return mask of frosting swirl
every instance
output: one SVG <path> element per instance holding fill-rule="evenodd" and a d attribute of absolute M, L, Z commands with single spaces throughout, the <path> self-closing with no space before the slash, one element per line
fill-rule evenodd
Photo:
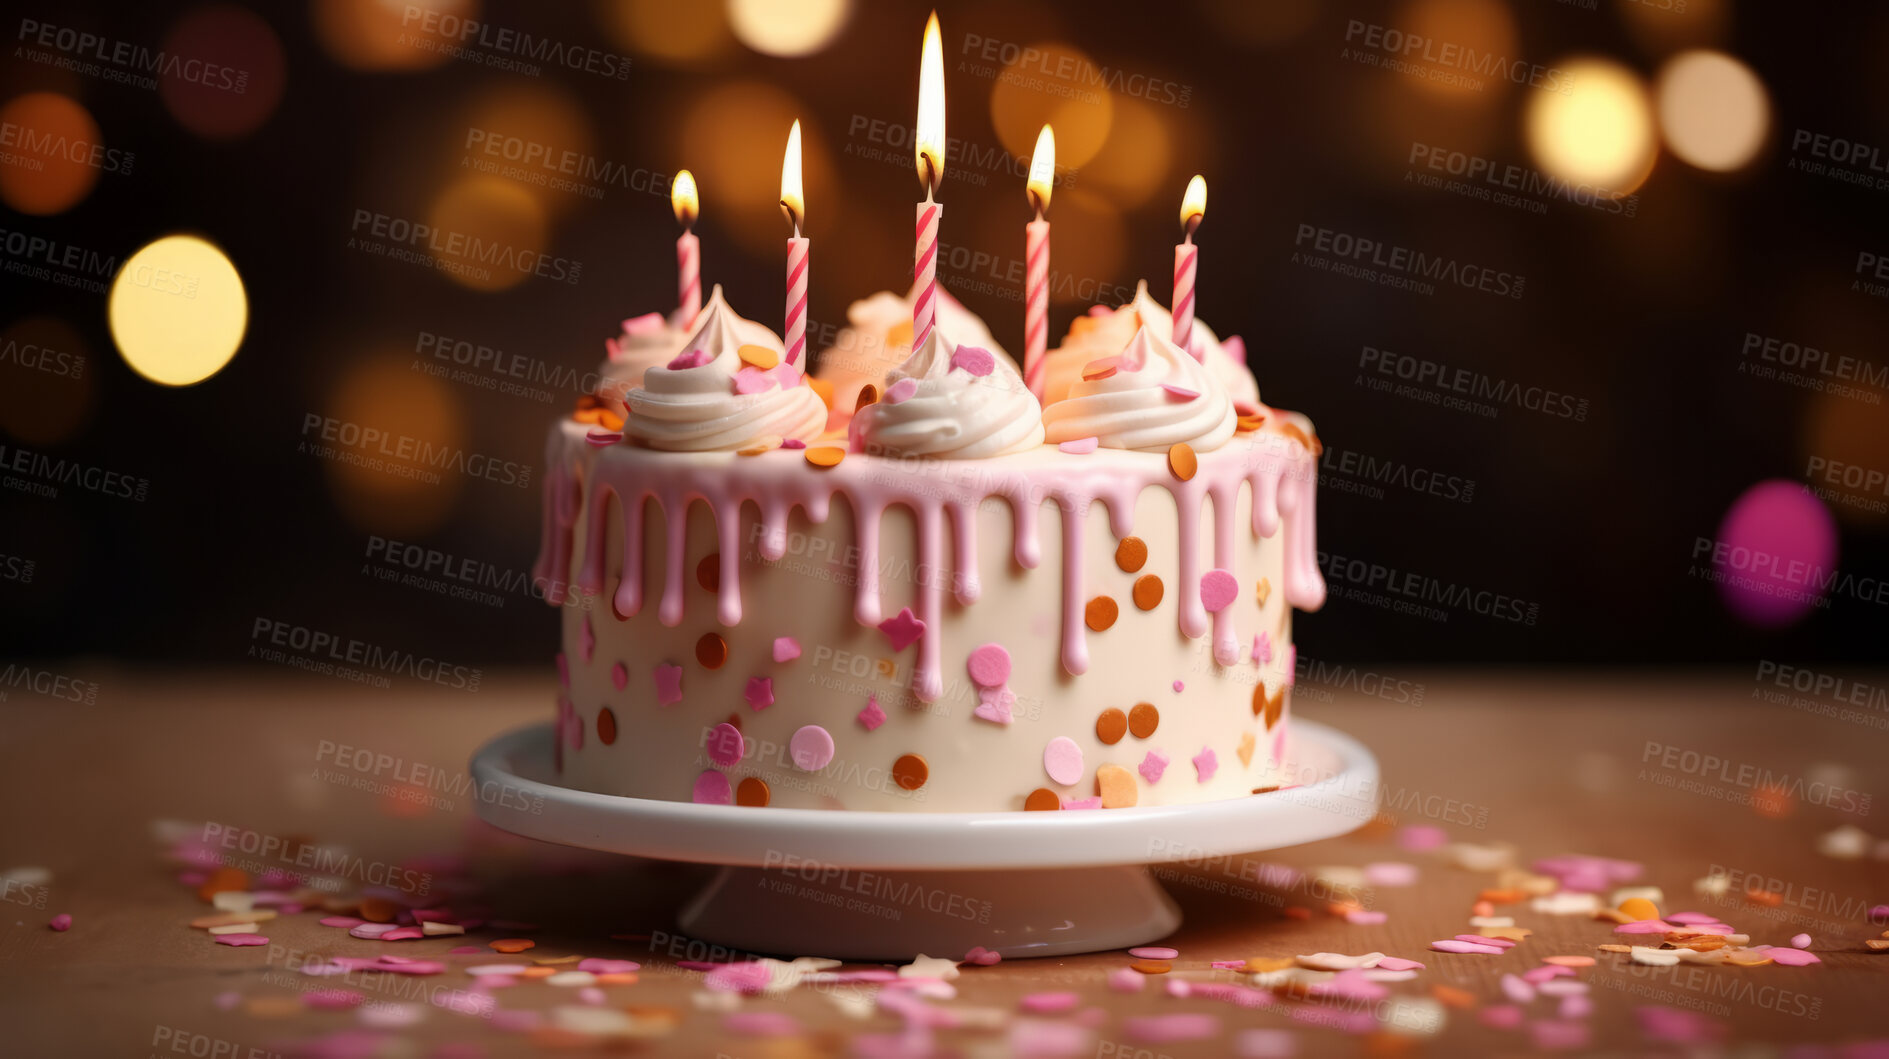
<path fill-rule="evenodd" d="M 620 416 L 626 415 L 627 392 L 641 385 L 646 370 L 664 365 L 676 355 L 688 335 L 685 325 L 691 321 L 681 320 L 681 309 L 666 318 L 658 313 L 652 312 L 623 320 L 620 335 L 606 340 L 607 357 L 600 366 L 594 393 L 607 407 Z"/>
<path fill-rule="evenodd" d="M 629 391 L 624 434 L 649 448 L 671 451 L 723 451 L 740 449 L 769 436 L 807 441 L 820 436 L 828 413 L 825 404 L 805 382 L 804 365 L 780 362 L 766 370 L 744 362 L 739 352 L 742 346 L 762 346 L 782 358 L 785 346 L 769 329 L 738 316 L 727 304 L 718 284 L 673 361 L 646 369 L 641 387 Z"/>
<path fill-rule="evenodd" d="M 1092 360 L 1122 350 L 1142 326 L 1152 327 L 1157 338 L 1172 342 L 1172 318 L 1170 312 L 1151 297 L 1145 280 L 1139 282 L 1135 296 L 1129 303 L 1111 311 L 1097 306 L 1089 315 L 1075 320 L 1060 347 L 1046 354 L 1045 405 L 1062 400 L 1081 377 L 1083 367 Z M 1204 321 L 1195 319 L 1190 337 L 1190 347 L 1235 402 L 1256 407 L 1261 404 L 1259 386 L 1245 362 L 1245 343 L 1235 335 L 1222 343 Z"/>
<path fill-rule="evenodd" d="M 895 457 L 984 458 L 1024 451 L 1042 445 L 1045 436 L 1041 408 L 1014 368 L 992 350 L 956 343 L 936 326 L 924 344 L 886 377 L 886 397 L 857 411 L 848 432 L 855 446 L 871 453 Z"/>
<path fill-rule="evenodd" d="M 1153 325 L 1144 324 L 1118 357 L 1091 362 L 1091 373 L 1113 367 L 1111 375 L 1074 381 L 1064 399 L 1048 406 L 1042 414 L 1048 442 L 1057 443 L 1095 436 L 1102 447 L 1160 452 L 1182 442 L 1201 452 L 1219 448 L 1233 435 L 1237 419 L 1233 404 L 1223 385 L 1199 361 L 1155 333 Z"/>
<path fill-rule="evenodd" d="M 831 346 L 820 354 L 816 377 L 834 385 L 833 406 L 837 415 L 853 413 L 858 395 L 866 383 L 882 387 L 889 374 L 911 355 L 911 315 L 917 292 L 916 288 L 904 298 L 886 290 L 852 303 L 847 310 L 848 323 Z M 996 342 L 986 324 L 940 287 L 936 326 L 960 344 L 989 349 L 1002 362 L 1016 370 L 1016 363 Z"/>

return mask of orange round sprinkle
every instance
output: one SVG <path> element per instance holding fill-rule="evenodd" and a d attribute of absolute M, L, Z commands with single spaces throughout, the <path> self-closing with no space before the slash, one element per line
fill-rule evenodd
<path fill-rule="evenodd" d="M 500 953 L 516 953 L 525 951 L 535 947 L 535 941 L 521 938 L 496 939 L 488 944 L 490 948 Z"/>
<path fill-rule="evenodd" d="M 1090 629 L 1098 632 L 1107 630 L 1115 623 L 1119 614 L 1118 604 L 1109 596 L 1096 596 L 1088 602 L 1085 609 L 1085 622 Z"/>
<path fill-rule="evenodd" d="M 1131 594 L 1136 606 L 1144 611 L 1151 610 L 1159 605 L 1164 595 L 1164 584 L 1157 575 L 1147 574 L 1136 579 Z"/>
<path fill-rule="evenodd" d="M 357 914 L 364 920 L 377 923 L 389 923 L 394 921 L 400 910 L 394 903 L 383 898 L 369 897 L 361 901 Z"/>
<path fill-rule="evenodd" d="M 624 425 L 624 418 L 608 410 L 602 410 L 598 416 L 597 425 L 607 431 L 614 432 L 620 432 Z"/>
<path fill-rule="evenodd" d="M 1651 901 L 1645 898 L 1635 897 L 1622 902 L 1618 907 L 1619 912 L 1633 920 L 1638 921 L 1657 919 L 1660 914 L 1656 905 Z"/>
<path fill-rule="evenodd" d="M 613 745 L 616 740 L 618 732 L 616 719 L 613 710 L 605 706 L 598 714 L 596 725 L 598 738 L 603 745 Z"/>
<path fill-rule="evenodd" d="M 249 878 L 247 873 L 240 869 L 228 867 L 216 868 L 208 880 L 201 885 L 197 891 L 200 899 L 207 903 L 212 901 L 215 893 L 229 891 L 247 891 L 249 887 Z"/>
<path fill-rule="evenodd" d="M 1136 704 L 1128 713 L 1129 731 L 1137 738 L 1148 738 L 1156 731 L 1159 723 L 1159 711 L 1154 705 L 1145 702 Z"/>
<path fill-rule="evenodd" d="M 844 449 L 832 446 L 809 447 L 805 451 L 805 458 L 808 463 L 816 467 L 827 468 L 834 467 L 841 463 L 846 454 Z"/>
<path fill-rule="evenodd" d="M 1191 480 L 1198 468 L 1197 456 L 1192 448 L 1185 443 L 1177 443 L 1168 451 L 1168 461 L 1170 469 L 1175 477 L 1183 481 Z"/>
<path fill-rule="evenodd" d="M 1139 959 L 1128 964 L 1131 969 L 1143 974 L 1154 975 L 1168 973 L 1172 968 L 1171 962 L 1162 960 Z"/>
<path fill-rule="evenodd" d="M 603 409 L 594 407 L 586 409 L 580 409 L 574 412 L 572 417 L 575 422 L 591 425 L 599 425 Z"/>
<path fill-rule="evenodd" d="M 1133 772 L 1120 765 L 1111 763 L 1099 766 L 1096 773 L 1096 787 L 1104 808 L 1124 808 L 1136 806 L 1138 799 L 1138 790 Z"/>
<path fill-rule="evenodd" d="M 631 972 L 611 972 L 609 973 L 600 973 L 595 976 L 595 983 L 599 985 L 634 985 L 638 980 L 638 974 Z"/>
<path fill-rule="evenodd" d="M 725 640 L 717 634 L 711 632 L 703 635 L 696 644 L 695 652 L 698 662 L 706 668 L 713 670 L 721 667 L 727 661 L 728 649 Z"/>
<path fill-rule="evenodd" d="M 584 394 L 576 397 L 575 409 L 582 410 L 595 408 L 601 405 L 600 399 L 595 394 Z"/>
<path fill-rule="evenodd" d="M 1122 710 L 1113 707 L 1103 710 L 1098 716 L 1095 727 L 1096 734 L 1099 740 L 1106 745 L 1113 745 L 1122 739 L 1127 730 L 1128 724 L 1127 718 Z"/>
<path fill-rule="evenodd" d="M 706 591 L 715 592 L 719 591 L 720 573 L 720 553 L 712 553 L 703 557 L 696 569 L 696 578 L 700 586 Z"/>
<path fill-rule="evenodd" d="M 742 362 L 764 370 L 775 368 L 780 362 L 780 354 L 768 347 L 755 344 L 744 344 L 738 348 L 737 355 Z"/>
<path fill-rule="evenodd" d="M 738 455 L 749 456 L 760 455 L 771 451 L 780 446 L 782 439 L 777 435 L 763 435 L 744 447 L 737 450 Z"/>
<path fill-rule="evenodd" d="M 741 780 L 736 789 L 736 804 L 741 806 L 764 807 L 771 802 L 771 790 L 765 781 L 757 777 L 750 776 Z"/>
<path fill-rule="evenodd" d="M 1118 544 L 1115 559 L 1118 565 L 1124 572 L 1133 573 L 1139 571 L 1145 563 L 1148 556 L 1148 550 L 1144 541 L 1134 535 L 1123 538 Z"/>
<path fill-rule="evenodd" d="M 925 759 L 919 754 L 904 754 L 896 760 L 893 767 L 893 777 L 898 786 L 906 790 L 917 790 L 925 784 L 929 777 L 929 768 Z"/>
<path fill-rule="evenodd" d="M 879 393 L 877 387 L 869 383 L 861 387 L 856 400 L 856 410 L 862 409 L 879 401 Z"/>
<path fill-rule="evenodd" d="M 536 979 L 547 978 L 554 974 L 558 973 L 557 968 L 550 966 L 541 965 L 531 967 L 519 973 L 519 977 L 530 979 Z"/>
<path fill-rule="evenodd" d="M 1026 811 L 1047 811 L 1060 809 L 1060 799 L 1056 793 L 1046 788 L 1038 788 L 1030 793 L 1025 800 L 1024 807 Z"/>

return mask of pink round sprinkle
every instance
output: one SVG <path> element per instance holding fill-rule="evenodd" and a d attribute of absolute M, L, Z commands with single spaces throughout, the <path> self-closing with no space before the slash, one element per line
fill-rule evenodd
<path fill-rule="evenodd" d="M 1791 937 L 1791 942 L 1792 946 L 1798 949 L 1806 949 L 1812 944 L 1812 940 L 1811 936 L 1805 933 L 1800 933 Z"/>
<path fill-rule="evenodd" d="M 1063 991 L 1025 994 L 1019 999 L 1019 1007 L 1024 1011 L 1039 1014 L 1056 1014 L 1073 1010 L 1080 1002 L 1079 993 Z"/>
<path fill-rule="evenodd" d="M 892 383 L 885 392 L 883 400 L 889 404 L 898 404 L 910 399 L 915 394 L 919 384 L 916 379 L 907 377 Z"/>
<path fill-rule="evenodd" d="M 729 805 L 733 800 L 732 788 L 727 776 L 720 772 L 711 769 L 705 771 L 698 776 L 693 787 L 693 802 L 703 804 Z"/>
<path fill-rule="evenodd" d="M 1199 588 L 1202 604 L 1209 613 L 1216 613 L 1230 605 L 1237 598 L 1239 589 L 1238 582 L 1230 572 L 1222 569 L 1213 569 L 1202 575 Z"/>
<path fill-rule="evenodd" d="M 1003 646 L 992 642 L 978 647 L 971 652 L 966 663 L 972 680 L 978 685 L 984 687 L 997 687 L 1006 684 L 1012 670 L 1011 657 Z"/>
<path fill-rule="evenodd" d="M 263 935 L 251 933 L 236 933 L 216 936 L 215 941 L 218 944 L 237 947 L 267 945 L 270 939 Z"/>
<path fill-rule="evenodd" d="M 745 744 L 741 731 L 731 724 L 724 722 L 715 726 L 710 733 L 707 745 L 708 756 L 713 763 L 724 768 L 738 764 L 745 754 Z"/>
<path fill-rule="evenodd" d="M 1175 680 L 1172 684 L 1172 688 L 1174 692 L 1179 693 L 1183 691 L 1185 686 L 1183 680 Z"/>
<path fill-rule="evenodd" d="M 1499 947 L 1491 945 L 1483 945 L 1455 939 L 1436 940 L 1429 944 L 1432 950 L 1449 953 L 1470 954 L 1500 955 L 1504 950 Z"/>
<path fill-rule="evenodd" d="M 994 371 L 996 364 L 994 355 L 987 349 L 968 345 L 958 347 L 951 356 L 951 369 L 962 369 L 977 377 L 987 377 Z"/>
<path fill-rule="evenodd" d="M 785 449 L 797 450 L 806 448 L 806 442 L 802 440 L 794 438 L 788 438 L 782 441 L 781 447 Z"/>
<path fill-rule="evenodd" d="M 1162 388 L 1169 396 L 1178 400 L 1186 401 L 1195 399 L 1199 397 L 1198 391 L 1185 387 L 1173 384 L 1163 383 Z"/>
<path fill-rule="evenodd" d="M 1764 952 L 1771 957 L 1776 964 L 1787 966 L 1804 966 L 1823 962 L 1813 953 L 1802 949 L 1790 948 L 1774 948 L 1765 949 Z"/>
<path fill-rule="evenodd" d="M 320 925 L 341 928 L 352 928 L 366 922 L 356 917 L 345 916 L 329 916 L 319 920 Z"/>
<path fill-rule="evenodd" d="M 1375 887 L 1404 887 L 1414 885 L 1418 877 L 1418 869 L 1413 865 L 1402 862 L 1372 862 L 1364 866 L 1364 874 L 1366 882 Z"/>
<path fill-rule="evenodd" d="M 71 914 L 61 913 L 52 917 L 48 925 L 54 932 L 64 932 L 70 929 L 73 921 Z"/>
<path fill-rule="evenodd" d="M 581 960 L 577 965 L 578 970 L 601 974 L 634 972 L 640 969 L 641 965 L 634 961 L 593 957 Z"/>
<path fill-rule="evenodd" d="M 1110 989 L 1117 992 L 1138 992 L 1143 988 L 1146 976 L 1127 967 L 1119 967 L 1109 972 L 1107 979 L 1107 984 Z"/>
<path fill-rule="evenodd" d="M 628 670 L 622 662 L 618 662 L 613 665 L 611 672 L 612 684 L 620 692 L 626 688 L 628 680 Z"/>
<path fill-rule="evenodd" d="M 1059 443 L 1058 447 L 1060 451 L 1073 454 L 1087 454 L 1095 452 L 1099 447 L 1099 437 L 1089 436 L 1082 438 L 1067 440 Z"/>
<path fill-rule="evenodd" d="M 1421 970 L 1425 968 L 1424 964 L 1417 961 L 1396 957 L 1384 957 L 1378 961 L 1377 967 L 1384 970 L 1391 971 Z"/>
<path fill-rule="evenodd" d="M 1179 956 L 1179 950 L 1170 947 L 1152 946 L 1143 946 L 1129 949 L 1128 954 L 1137 958 L 1155 960 L 1173 960 Z"/>
<path fill-rule="evenodd" d="M 809 725 L 799 728 L 790 739 L 790 754 L 796 766 L 805 771 L 816 772 L 828 765 L 835 755 L 835 743 L 830 733 L 819 725 Z"/>
<path fill-rule="evenodd" d="M 1044 752 L 1044 769 L 1053 781 L 1061 785 L 1072 785 L 1080 780 L 1084 772 L 1082 751 L 1074 741 L 1066 737 L 1058 736 L 1049 741 Z"/>

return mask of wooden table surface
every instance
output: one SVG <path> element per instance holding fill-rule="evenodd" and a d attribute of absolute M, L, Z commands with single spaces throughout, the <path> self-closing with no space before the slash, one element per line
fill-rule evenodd
<path fill-rule="evenodd" d="M 848 1054 L 901 1027 L 890 1012 L 851 1017 L 825 992 L 809 988 L 744 1002 L 741 1011 L 791 1013 L 801 1032 L 775 1037 L 729 1032 L 728 1014 L 699 1006 L 702 975 L 674 967 L 671 918 L 706 870 L 583 853 L 510 838 L 477 821 L 465 797 L 356 786 L 363 775 L 333 768 L 343 746 L 458 775 L 477 744 L 503 729 L 550 717 L 552 682 L 544 673 L 488 679 L 476 694 L 420 686 L 375 690 L 320 677 L 250 671 L 215 675 L 98 669 L 73 674 L 98 684 L 90 705 L 12 686 L 0 706 L 0 868 L 49 868 L 45 885 L 1 884 L 0 1016 L 16 1055 L 262 1056 L 275 1054 L 512 1055 L 546 1047 L 726 1056 Z M 1732 1044 L 1850 1043 L 1888 1039 L 1889 957 L 1864 946 L 1889 926 L 1867 911 L 1889 900 L 1889 845 L 1847 859 L 1820 852 L 1820 839 L 1843 824 L 1889 836 L 1874 798 L 1889 785 L 1883 713 L 1864 706 L 1766 699 L 1777 688 L 1746 673 L 1485 675 L 1408 671 L 1421 703 L 1395 703 L 1337 688 L 1301 687 L 1299 711 L 1357 735 L 1380 756 L 1387 811 L 1356 835 L 1164 876 L 1187 918 L 1174 938 L 1177 977 L 1219 959 L 1378 951 L 1426 963 L 1416 980 L 1389 985 L 1392 997 L 1429 998 L 1438 985 L 1468 991 L 1482 1007 L 1505 1004 L 1499 978 L 1554 954 L 1594 954 L 1590 1016 L 1559 1021 L 1553 999 L 1536 998 L 1518 1029 L 1490 1027 L 1477 1009 L 1449 1008 L 1433 1036 L 1345 1026 L 1347 1013 L 1389 1017 L 1388 1004 L 1336 1005 L 1286 998 L 1260 1009 L 1166 994 L 1159 977 L 1137 994 L 1110 993 L 1103 979 L 1129 958 L 1114 952 L 965 968 L 941 1009 L 961 1015 L 931 1038 L 942 1054 L 1006 1054 L 1017 1040 L 1019 996 L 1070 989 L 1084 996 L 1065 1041 L 1080 1056 L 1228 1055 L 1252 1028 L 1286 1030 L 1297 1053 L 1529 1054 L 1552 1042 L 1575 1052 L 1675 1051 L 1646 1035 L 1647 1006 L 1699 1012 L 1699 1031 Z M 270 946 L 228 948 L 185 924 L 210 909 L 164 860 L 163 820 L 348 846 L 364 863 L 426 868 L 444 889 L 474 884 L 496 917 L 539 923 L 528 958 L 580 954 L 641 962 L 639 981 L 604 987 L 604 1003 L 673 1029 L 644 1043 L 608 1045 L 521 1031 L 424 1001 L 468 986 L 465 956 L 435 979 L 295 974 L 306 955 L 429 957 L 503 932 L 386 943 L 352 938 L 303 912 L 264 925 Z M 1458 867 L 1446 853 L 1402 849 L 1400 828 L 1436 825 L 1458 842 L 1513 845 L 1517 864 L 1571 852 L 1640 862 L 1638 883 L 1664 888 L 1667 910 L 1708 910 L 1765 944 L 1808 933 L 1821 965 L 1650 968 L 1595 949 L 1616 939 L 1608 922 L 1502 907 L 1535 934 L 1501 957 L 1428 952 L 1430 941 L 1469 931 L 1471 905 L 1495 874 Z M 1415 886 L 1372 886 L 1358 896 L 1388 921 L 1355 925 L 1330 913 L 1323 885 L 1255 886 L 1260 862 L 1314 869 L 1391 861 L 1417 865 Z M 380 1001 L 418 1001 L 416 1025 L 361 1038 L 360 1013 L 305 1009 L 303 995 L 340 984 Z M 1151 1041 L 1138 1017 L 1186 1012 L 1216 1016 L 1218 1034 L 1201 1041 Z M 1717 871 L 1779 894 L 1776 906 L 1694 896 L 1694 881 Z M 578 1003 L 576 992 L 529 980 L 494 994 L 504 1010 Z M 73 915 L 69 933 L 47 929 L 54 913 Z"/>

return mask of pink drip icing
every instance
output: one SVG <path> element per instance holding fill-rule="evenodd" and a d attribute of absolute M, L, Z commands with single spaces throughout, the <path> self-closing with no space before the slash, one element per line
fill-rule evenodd
<path fill-rule="evenodd" d="M 917 696 L 932 702 L 942 693 L 943 545 L 947 509 L 955 544 L 954 597 L 966 606 L 978 599 L 976 512 L 986 498 L 1003 497 L 1013 511 L 1013 558 L 1025 570 L 1040 564 L 1039 511 L 1044 499 L 1056 503 L 1062 523 L 1063 581 L 1062 664 L 1075 676 L 1088 669 L 1083 572 L 1083 529 L 1090 504 L 1103 502 L 1117 538 L 1132 532 L 1135 501 L 1145 487 L 1165 487 L 1176 502 L 1179 546 L 1179 622 L 1182 633 L 1197 638 L 1208 631 L 1208 618 L 1199 596 L 1201 506 L 1213 503 L 1214 565 L 1232 569 L 1235 553 L 1234 515 L 1241 481 L 1252 487 L 1254 536 L 1269 537 L 1285 526 L 1283 588 L 1287 602 L 1306 611 L 1322 606 L 1326 590 L 1316 562 L 1314 465 L 1311 452 L 1279 435 L 1263 433 L 1246 439 L 1245 450 L 1203 454 L 1197 475 L 1187 483 L 1173 479 L 1163 458 L 1154 454 L 1131 470 L 1086 471 L 1060 460 L 1007 468 L 987 463 L 961 476 L 933 473 L 889 474 L 887 462 L 861 454 L 830 470 L 815 470 L 787 452 L 722 461 L 616 448 L 592 451 L 579 433 L 559 429 L 554 437 L 545 490 L 544 539 L 533 572 L 554 605 L 565 598 L 558 577 L 570 575 L 576 523 L 588 475 L 591 497 L 587 541 L 603 540 L 611 497 L 623 511 L 622 573 L 613 602 L 620 615 L 635 615 L 643 602 L 644 503 L 655 498 L 665 518 L 664 588 L 658 618 L 672 628 L 684 618 L 687 509 L 694 500 L 706 501 L 716 523 L 721 559 L 717 619 L 729 627 L 741 621 L 739 525 L 743 504 L 752 500 L 760 513 L 760 556 L 771 561 L 784 556 L 790 513 L 799 508 L 814 525 L 826 522 L 834 494 L 844 494 L 855 516 L 859 561 L 855 616 L 862 624 L 877 625 L 883 612 L 878 574 L 881 519 L 886 508 L 899 503 L 915 512 L 919 569 L 916 608 L 924 626 L 915 673 Z M 1224 611 L 1212 620 L 1214 657 L 1224 665 L 1238 659 L 1238 637 Z M 601 590 L 604 574 L 602 548 L 591 546 L 579 584 L 587 593 Z"/>

